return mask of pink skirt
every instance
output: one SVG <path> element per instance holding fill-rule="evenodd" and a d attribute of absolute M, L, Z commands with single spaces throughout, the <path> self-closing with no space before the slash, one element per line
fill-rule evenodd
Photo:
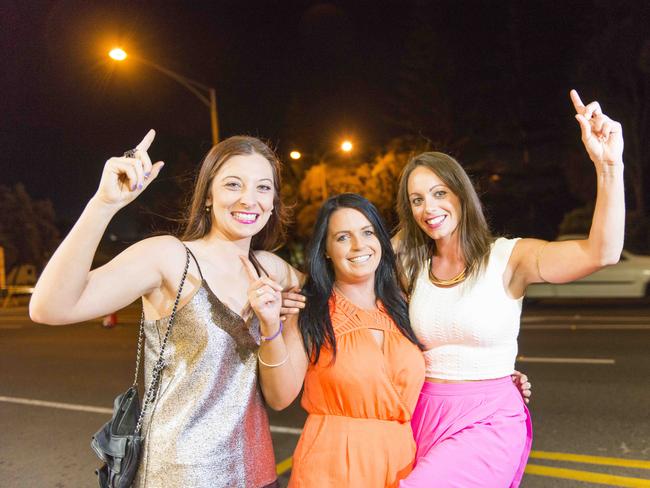
<path fill-rule="evenodd" d="M 425 382 L 412 418 L 412 427 L 417 446 L 415 466 L 410 475 L 399 484 L 400 488 L 438 487 L 443 488 L 460 487 L 502 488 L 519 487 L 532 445 L 532 426 L 529 412 L 517 388 L 509 376 L 499 379 L 474 382 L 447 384 Z"/>

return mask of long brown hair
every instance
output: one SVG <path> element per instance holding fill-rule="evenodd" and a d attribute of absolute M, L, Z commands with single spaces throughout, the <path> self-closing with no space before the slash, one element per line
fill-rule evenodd
<path fill-rule="evenodd" d="M 274 198 L 273 203 L 274 207 L 267 223 L 261 231 L 252 238 L 251 249 L 260 250 L 276 250 L 285 242 L 288 217 L 287 210 L 280 197 L 281 179 L 281 164 L 276 154 L 267 144 L 256 138 L 248 136 L 234 136 L 224 140 L 212 147 L 205 157 L 198 173 L 190 203 L 185 220 L 186 224 L 180 238 L 189 241 L 199 239 L 209 233 L 212 223 L 211 214 L 205 211 L 206 203 L 211 187 L 212 180 L 224 163 L 233 156 L 258 154 L 265 158 L 271 166 L 273 174 Z"/>
<path fill-rule="evenodd" d="M 397 210 L 400 222 L 399 227 L 400 244 L 398 249 L 399 261 L 406 279 L 407 291 L 412 293 L 416 278 L 435 252 L 435 242 L 418 225 L 413 216 L 408 190 L 408 178 L 416 168 L 421 166 L 430 170 L 438 176 L 460 200 L 461 214 L 458 229 L 461 248 L 466 264 L 466 274 L 470 279 L 478 275 L 487 263 L 493 238 L 486 221 L 479 198 L 468 175 L 458 162 L 450 156 L 439 152 L 424 152 L 412 158 L 403 169 L 400 177 L 397 200 Z"/>

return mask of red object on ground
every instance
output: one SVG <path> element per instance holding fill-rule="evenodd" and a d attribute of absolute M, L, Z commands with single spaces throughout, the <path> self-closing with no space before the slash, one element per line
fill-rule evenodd
<path fill-rule="evenodd" d="M 104 317 L 102 323 L 103 327 L 107 328 L 111 328 L 114 327 L 117 323 L 117 315 L 115 312 Z"/>

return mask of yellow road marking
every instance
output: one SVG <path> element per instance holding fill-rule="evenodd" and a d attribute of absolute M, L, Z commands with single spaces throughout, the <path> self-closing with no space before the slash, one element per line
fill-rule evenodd
<path fill-rule="evenodd" d="M 530 475 L 536 475 L 567 479 L 572 480 L 589 482 L 604 485 L 621 487 L 650 488 L 650 480 L 637 478 L 618 476 L 614 475 L 577 470 L 528 464 L 524 472 Z"/>
<path fill-rule="evenodd" d="M 292 457 L 289 457 L 276 465 L 276 473 L 277 475 L 281 475 L 291 469 L 292 465 Z"/>
<path fill-rule="evenodd" d="M 530 458 L 560 461 L 575 462 L 579 463 L 616 466 L 628 468 L 646 469 L 650 469 L 650 461 L 639 460 L 597 456 L 593 456 L 558 452 L 536 451 L 531 451 Z"/>
<path fill-rule="evenodd" d="M 528 474 L 591 482 L 605 485 L 627 487 L 650 487 L 650 480 L 577 470 L 528 464 L 525 471 Z M 639 469 L 650 469 L 650 461 L 594 456 L 567 453 L 540 451 L 531 451 L 530 458 L 600 465 L 606 465 Z M 276 474 L 281 475 L 292 469 L 292 457 L 285 459 L 276 465 Z"/>

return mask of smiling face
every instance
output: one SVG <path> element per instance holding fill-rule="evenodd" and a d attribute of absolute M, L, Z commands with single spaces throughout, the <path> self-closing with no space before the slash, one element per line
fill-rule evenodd
<path fill-rule="evenodd" d="M 408 189 L 408 196 L 413 217 L 418 226 L 430 237 L 435 240 L 457 238 L 457 231 L 461 217 L 461 203 L 459 199 L 436 173 L 424 166 L 417 166 L 409 176 L 407 185 Z"/>
<path fill-rule="evenodd" d="M 232 156 L 221 166 L 211 182 L 210 195 L 206 201 L 206 205 L 211 207 L 212 224 L 212 231 L 230 240 L 236 240 L 250 238 L 262 230 L 268 221 L 273 209 L 274 192 L 273 173 L 271 165 L 267 159 L 257 153 Z"/>
<path fill-rule="evenodd" d="M 357 210 L 349 208 L 340 208 L 331 214 L 327 231 L 326 250 L 333 266 L 336 281 L 347 283 L 357 283 L 368 280 L 374 280 L 375 272 L 380 262 L 382 254 L 380 243 L 373 226 L 363 213 Z"/>

